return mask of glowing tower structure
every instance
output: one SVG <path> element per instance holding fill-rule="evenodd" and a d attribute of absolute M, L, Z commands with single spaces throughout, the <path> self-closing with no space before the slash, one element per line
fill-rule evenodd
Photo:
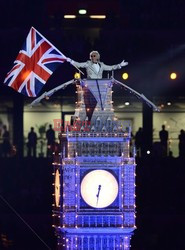
<path fill-rule="evenodd" d="M 80 80 L 77 84 L 77 89 L 78 99 L 74 116 L 73 117 L 73 127 L 68 127 L 67 131 L 60 134 L 61 152 L 55 158 L 54 165 L 55 187 L 55 204 L 53 204 L 53 212 L 55 232 L 58 238 L 58 249 L 68 249 L 72 250 L 77 249 L 85 250 L 89 249 L 98 250 L 130 249 L 130 240 L 135 228 L 135 161 L 134 154 L 130 154 L 130 139 L 131 133 L 130 128 L 116 120 L 112 103 L 112 88 L 113 82 L 109 79 L 102 80 Z"/>

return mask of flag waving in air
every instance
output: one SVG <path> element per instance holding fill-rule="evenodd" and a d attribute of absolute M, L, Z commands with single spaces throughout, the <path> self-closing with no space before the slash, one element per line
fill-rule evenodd
<path fill-rule="evenodd" d="M 26 39 L 26 41 L 23 47 L 19 52 L 18 56 L 14 62 L 14 66 L 7 75 L 5 79 L 4 84 L 5 84 L 11 87 L 15 90 L 27 96 L 32 97 L 37 96 L 48 79 L 59 65 L 65 61 L 66 61 L 66 57 L 56 48 L 44 37 L 34 28 L 32 27 Z"/>

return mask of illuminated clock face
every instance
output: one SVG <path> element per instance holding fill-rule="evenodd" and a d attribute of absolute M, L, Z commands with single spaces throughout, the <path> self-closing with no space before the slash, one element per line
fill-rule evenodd
<path fill-rule="evenodd" d="M 97 208 L 103 208 L 107 207 L 113 203 L 116 198 L 118 194 L 118 183 L 115 177 L 109 172 L 105 170 L 94 170 L 85 175 L 86 176 L 82 179 L 81 186 L 81 195 L 85 202 L 92 207 Z"/>
<path fill-rule="evenodd" d="M 60 201 L 60 174 L 58 169 L 57 168 L 55 175 L 55 201 L 56 207 L 59 207 Z"/>

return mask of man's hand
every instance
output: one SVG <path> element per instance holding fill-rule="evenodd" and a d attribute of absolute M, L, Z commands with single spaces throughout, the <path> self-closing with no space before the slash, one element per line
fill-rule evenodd
<path fill-rule="evenodd" d="M 123 67 L 129 64 L 127 63 L 129 62 L 124 62 L 126 61 L 124 59 L 120 64 L 121 67 Z"/>
<path fill-rule="evenodd" d="M 68 57 L 66 57 L 66 61 L 71 63 L 72 59 Z"/>

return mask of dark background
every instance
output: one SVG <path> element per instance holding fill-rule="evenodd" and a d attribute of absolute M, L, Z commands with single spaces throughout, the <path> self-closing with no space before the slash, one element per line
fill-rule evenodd
<path fill-rule="evenodd" d="M 128 85 L 151 98 L 155 96 L 177 98 L 184 97 L 185 33 L 185 2 L 181 0 L 158 1 L 131 0 L 74 1 L 70 0 L 66 1 L 7 0 L 0 2 L 0 80 L 2 84 L 6 74 L 10 69 L 32 25 L 67 56 L 79 61 L 86 61 L 91 50 L 99 50 L 103 61 L 109 64 L 119 63 L 124 59 L 130 63 L 127 69 L 130 75 Z M 7 201 L 51 249 L 56 249 L 56 241 L 52 227 L 52 195 L 53 191 L 52 182 L 52 159 L 29 159 L 16 157 L 14 158 L 0 159 L 0 224 L 1 241 L 0 249 L 48 249 L 41 241 L 23 222 L 8 205 Z M 185 176 L 185 158 L 155 157 L 151 155 L 137 160 L 137 196 L 136 200 L 137 208 L 137 228 L 131 242 L 132 248 L 136 250 L 169 249 L 183 250 L 185 246 L 184 238 L 185 206 L 184 184 Z M 67 63 L 62 65 L 51 77 L 43 90 L 48 90 L 62 82 L 72 79 L 75 70 Z M 79 17 L 74 20 L 64 20 L 63 14 L 76 14 L 80 7 L 87 8 L 89 14 L 106 14 L 108 18 L 104 20 L 91 20 L 87 17 Z M 12 99 L 17 98 L 16 109 L 19 113 L 19 104 L 22 97 L 11 89 L 0 84 L 0 98 L 6 97 Z M 170 71 L 175 71 L 180 76 L 174 84 L 169 78 Z M 74 88 L 67 90 L 67 94 L 73 96 L 75 92 Z M 120 73 L 116 71 L 116 79 L 121 79 Z"/>

